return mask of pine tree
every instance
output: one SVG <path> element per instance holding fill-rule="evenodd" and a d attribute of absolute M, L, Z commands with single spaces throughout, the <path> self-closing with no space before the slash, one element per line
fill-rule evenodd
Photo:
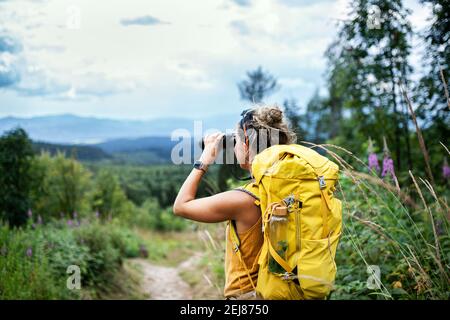
<path fill-rule="evenodd" d="M 397 167 L 400 171 L 402 160 L 401 154 L 406 153 L 410 167 L 412 162 L 410 152 L 408 124 L 408 114 L 400 92 L 400 84 L 407 83 L 412 70 L 408 62 L 408 58 L 411 50 L 409 41 L 412 31 L 410 24 L 407 20 L 408 10 L 403 7 L 401 0 L 352 0 L 351 7 L 350 19 L 343 22 L 339 30 L 338 38 L 330 47 L 327 52 L 329 62 L 328 73 L 330 100 L 329 107 L 334 109 L 332 114 L 341 112 L 344 108 L 349 110 L 354 124 L 353 130 L 363 134 L 367 137 L 370 135 L 378 137 L 386 135 L 392 143 L 396 157 Z"/>
<path fill-rule="evenodd" d="M 268 96 L 274 92 L 279 89 L 278 83 L 276 78 L 268 72 L 264 71 L 260 65 L 256 70 L 247 72 L 247 78 L 239 83 L 238 84 L 238 88 L 240 93 L 241 99 L 249 101 L 253 103 L 258 103 L 262 101 L 264 97 Z"/>
<path fill-rule="evenodd" d="M 422 35 L 425 41 L 424 54 L 423 58 L 424 74 L 420 81 L 415 98 L 418 105 L 417 115 L 424 121 L 424 127 L 428 127 L 432 126 L 433 131 L 435 132 L 439 141 L 445 142 L 445 140 L 450 134 L 449 124 L 450 122 L 450 109 L 445 92 L 444 84 L 441 78 L 443 74 L 447 84 L 447 91 L 450 91 L 449 83 L 450 73 L 450 1 L 446 0 L 421 0 L 421 3 L 430 5 L 433 13 L 429 19 L 429 27 Z"/>
<path fill-rule="evenodd" d="M 6 133 L 0 140 L 0 220 L 6 220 L 12 226 L 19 226 L 25 224 L 27 217 L 27 213 L 30 208 L 31 176 L 30 170 L 33 153 L 30 139 L 24 130 L 19 128 Z"/>

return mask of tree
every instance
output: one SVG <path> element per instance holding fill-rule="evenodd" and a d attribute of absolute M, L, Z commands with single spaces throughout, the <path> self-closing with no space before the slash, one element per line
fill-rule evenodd
<path fill-rule="evenodd" d="M 284 113 L 286 117 L 289 121 L 291 128 L 295 133 L 297 137 L 297 141 L 299 141 L 306 138 L 306 132 L 303 128 L 304 124 L 303 123 L 303 118 L 299 111 L 299 105 L 298 107 L 297 102 L 294 98 L 289 100 L 285 100 L 283 104 L 284 109 Z"/>
<path fill-rule="evenodd" d="M 27 217 L 27 212 L 30 208 L 30 201 L 31 179 L 30 170 L 33 154 L 31 142 L 26 132 L 22 129 L 18 128 L 8 132 L 0 138 L 0 219 L 4 219 L 12 226 L 19 226 L 25 224 Z"/>
<path fill-rule="evenodd" d="M 253 103 L 260 103 L 263 99 L 279 89 L 279 87 L 276 78 L 268 72 L 263 71 L 262 67 L 260 65 L 256 70 L 247 72 L 248 79 L 246 79 L 238 83 L 238 87 L 240 94 L 242 100 L 247 100 Z"/>
<path fill-rule="evenodd" d="M 350 19 L 344 22 L 340 29 L 338 38 L 327 51 L 328 57 L 330 63 L 328 77 L 331 103 L 329 108 L 334 108 L 333 116 L 344 108 L 348 109 L 355 125 L 352 130 L 361 132 L 366 136 L 372 136 L 379 140 L 382 136 L 386 136 L 395 150 L 397 166 L 400 171 L 402 163 L 402 154 L 407 154 L 408 166 L 412 167 L 412 160 L 410 146 L 410 136 L 408 128 L 408 115 L 405 103 L 400 92 L 400 84 L 407 84 L 412 69 L 407 61 L 411 50 L 409 41 L 412 31 L 410 24 L 406 18 L 409 13 L 403 6 L 401 0 L 353 0 L 351 4 L 352 10 L 350 14 Z"/>
<path fill-rule="evenodd" d="M 92 197 L 93 205 L 93 209 L 98 211 L 101 217 L 117 216 L 126 213 L 128 201 L 124 192 L 121 188 L 117 177 L 113 175 L 109 170 L 101 169 L 95 180 L 95 184 Z"/>
<path fill-rule="evenodd" d="M 330 138 L 330 111 L 328 103 L 328 99 L 324 98 L 320 96 L 318 91 L 316 90 L 313 96 L 308 103 L 306 108 L 306 112 L 304 116 L 305 127 L 308 133 L 307 140 L 311 141 L 315 143 L 322 143 Z"/>
<path fill-rule="evenodd" d="M 450 2 L 447 0 L 421 0 L 421 3 L 432 5 L 432 14 L 429 19 L 430 23 L 429 27 L 423 34 L 426 46 L 424 51 L 423 62 L 425 74 L 420 81 L 415 99 L 418 104 L 417 114 L 424 122 L 425 127 L 433 126 L 432 130 L 436 132 L 438 140 L 444 142 L 447 137 L 450 136 L 450 129 L 448 124 L 450 123 L 450 112 L 441 75 L 441 70 L 447 81 L 447 90 L 450 90 L 449 84 L 450 72 Z"/>
<path fill-rule="evenodd" d="M 43 152 L 37 159 L 33 166 L 34 170 L 34 174 L 39 183 L 34 183 L 40 187 L 33 189 L 33 206 L 42 216 L 51 217 L 59 217 L 60 213 L 71 215 L 75 213 L 84 213 L 90 210 L 88 194 L 92 187 L 90 179 L 91 173 L 80 163 L 72 158 L 66 158 L 64 153 L 58 152 L 56 156 L 51 157 L 49 153 Z"/>

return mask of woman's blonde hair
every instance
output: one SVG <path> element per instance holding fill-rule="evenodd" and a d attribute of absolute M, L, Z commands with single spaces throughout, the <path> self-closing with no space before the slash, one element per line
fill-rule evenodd
<path fill-rule="evenodd" d="M 285 117 L 282 110 L 276 105 L 257 104 L 250 109 L 248 109 L 241 113 L 242 118 L 239 124 L 240 129 L 239 132 L 240 138 L 247 143 L 250 151 L 250 158 L 253 158 L 256 154 L 273 145 L 280 144 L 289 144 L 297 142 L 297 136 L 291 129 L 288 121 Z"/>

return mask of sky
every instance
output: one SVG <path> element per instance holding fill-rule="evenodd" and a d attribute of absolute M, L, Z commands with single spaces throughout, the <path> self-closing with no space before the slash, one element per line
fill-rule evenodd
<path fill-rule="evenodd" d="M 260 66 L 278 78 L 281 89 L 265 101 L 281 104 L 285 98 L 296 99 L 303 108 L 315 91 L 323 92 L 323 76 L 326 62 L 322 54 L 336 35 L 336 21 L 345 18 L 349 0 L 98 0 L 0 0 L 0 117 L 9 116 L 31 117 L 41 115 L 69 113 L 84 116 L 118 119 L 146 119 L 176 117 L 200 118 L 206 116 L 239 113 L 249 105 L 240 99 L 236 83 L 245 78 L 246 72 Z M 425 27 L 429 11 L 414 0 L 407 0 L 404 5 L 413 11 L 410 21 L 416 31 Z M 417 55 L 411 59 L 417 64 Z"/>

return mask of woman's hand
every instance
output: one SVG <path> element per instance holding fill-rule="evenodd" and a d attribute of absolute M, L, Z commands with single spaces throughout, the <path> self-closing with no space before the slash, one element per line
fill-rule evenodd
<path fill-rule="evenodd" d="M 215 133 L 207 135 L 204 139 L 204 144 L 205 146 L 202 154 L 199 160 L 203 163 L 207 165 L 209 165 L 213 163 L 217 157 L 217 156 L 219 152 L 219 147 L 221 142 L 224 135 L 224 133 L 218 132 L 219 133 Z"/>

